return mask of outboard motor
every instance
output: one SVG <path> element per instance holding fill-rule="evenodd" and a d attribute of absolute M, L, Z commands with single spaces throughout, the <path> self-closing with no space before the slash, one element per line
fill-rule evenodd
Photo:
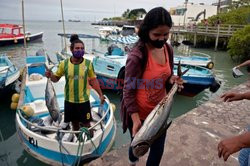
<path fill-rule="evenodd" d="M 40 49 L 36 52 L 36 56 L 46 56 L 46 52 L 45 49 Z"/>
<path fill-rule="evenodd" d="M 217 91 L 220 87 L 221 81 L 217 81 L 215 80 L 210 87 L 209 90 L 214 93 L 217 92 Z"/>
<path fill-rule="evenodd" d="M 109 46 L 108 49 L 108 55 L 112 55 L 112 53 L 115 48 L 119 48 L 117 45 L 113 44 Z"/>

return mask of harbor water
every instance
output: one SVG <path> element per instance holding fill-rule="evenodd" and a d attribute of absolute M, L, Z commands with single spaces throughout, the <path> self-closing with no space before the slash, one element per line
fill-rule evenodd
<path fill-rule="evenodd" d="M 245 70 L 241 70 L 246 74 L 244 76 L 236 79 L 232 77 L 232 68 L 237 64 L 233 62 L 227 52 L 221 51 L 216 52 L 211 49 L 194 49 L 190 49 L 193 51 L 205 53 L 211 56 L 215 66 L 213 70 L 217 80 L 221 82 L 221 87 L 216 93 L 212 93 L 207 89 L 193 98 L 176 95 L 171 116 L 172 120 L 173 119 L 187 112 L 212 98 L 220 96 L 225 91 L 247 80 L 247 74 Z M 35 165 L 39 166 L 46 165 L 28 154 L 21 145 L 16 134 L 15 121 L 15 111 L 10 110 L 10 106 L 11 94 L 0 94 L 1 98 L 0 103 L 0 165 L 20 165 L 31 166 Z M 44 21 L 26 21 L 26 30 L 35 33 L 42 31 L 44 32 L 43 40 L 38 42 L 29 43 L 27 49 L 28 55 L 34 55 L 38 49 L 44 48 L 52 59 L 52 60 L 56 62 L 56 58 L 55 53 L 62 50 L 62 39 L 57 34 L 62 32 L 62 22 Z M 117 132 L 116 139 L 112 148 L 118 148 L 125 144 L 129 143 L 129 133 L 122 134 L 119 108 L 120 106 L 120 97 L 114 92 L 108 90 L 104 90 L 104 94 L 107 95 L 111 102 L 116 105 L 115 115 L 117 123 Z M 22 44 L 13 46 L 0 47 L 0 53 L 6 53 L 18 68 L 22 68 L 25 63 L 25 52 Z M 66 33 L 81 33 L 93 35 L 98 35 L 98 27 L 92 26 L 90 22 L 66 22 Z M 105 52 L 110 43 L 105 42 L 98 39 L 83 39 L 87 52 L 92 52 L 92 48 L 100 51 Z M 1 23 L 14 23 L 21 24 L 21 21 L 0 20 Z M 180 51 L 180 48 L 175 48 L 175 52 Z"/>

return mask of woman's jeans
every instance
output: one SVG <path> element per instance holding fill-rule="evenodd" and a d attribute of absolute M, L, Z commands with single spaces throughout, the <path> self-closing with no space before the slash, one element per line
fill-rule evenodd
<path fill-rule="evenodd" d="M 166 132 L 164 132 L 159 138 L 154 141 L 150 148 L 150 150 L 146 165 L 147 166 L 157 166 L 159 165 L 164 151 L 164 147 L 166 135 Z M 129 159 L 131 163 L 134 163 L 138 161 L 139 159 L 133 155 L 132 148 L 130 145 L 129 150 Z M 129 128 L 131 139 L 131 143 L 133 139 L 132 134 L 132 128 L 130 125 Z"/>
<path fill-rule="evenodd" d="M 240 166 L 249 166 L 250 164 L 250 148 L 245 148 L 241 149 L 239 154 L 238 159 Z"/>

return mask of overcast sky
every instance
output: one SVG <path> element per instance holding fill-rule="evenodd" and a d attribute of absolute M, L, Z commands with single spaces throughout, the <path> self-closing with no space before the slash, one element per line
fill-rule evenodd
<path fill-rule="evenodd" d="M 122 0 L 63 0 L 63 4 L 64 14 L 65 20 L 72 19 L 79 19 L 83 21 L 89 21 L 100 20 L 103 18 L 108 17 L 121 16 L 126 9 L 130 9 L 143 8 L 147 11 L 157 6 L 161 6 L 167 9 L 183 4 L 184 0 Z M 60 0 L 24 0 L 25 16 L 25 20 L 57 20 L 61 19 L 61 15 Z M 0 0 L 0 19 L 21 20 L 22 15 L 21 4 L 21 0 Z M 210 4 L 218 1 L 216 0 L 189 0 L 189 2 Z"/>

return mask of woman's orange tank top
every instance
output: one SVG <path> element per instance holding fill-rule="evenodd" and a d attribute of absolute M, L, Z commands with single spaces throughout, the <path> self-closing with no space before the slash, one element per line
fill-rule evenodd
<path fill-rule="evenodd" d="M 171 68 L 170 68 L 168 52 L 166 46 L 164 46 L 164 54 L 166 58 L 166 63 L 162 65 L 158 63 L 154 60 L 152 56 L 152 52 L 148 49 L 148 59 L 146 67 L 141 80 L 137 80 L 137 86 L 136 99 L 138 106 L 139 112 L 139 116 L 141 120 L 145 120 L 148 115 L 161 100 L 165 97 L 166 93 L 166 87 L 165 89 L 166 82 L 171 75 Z"/>

